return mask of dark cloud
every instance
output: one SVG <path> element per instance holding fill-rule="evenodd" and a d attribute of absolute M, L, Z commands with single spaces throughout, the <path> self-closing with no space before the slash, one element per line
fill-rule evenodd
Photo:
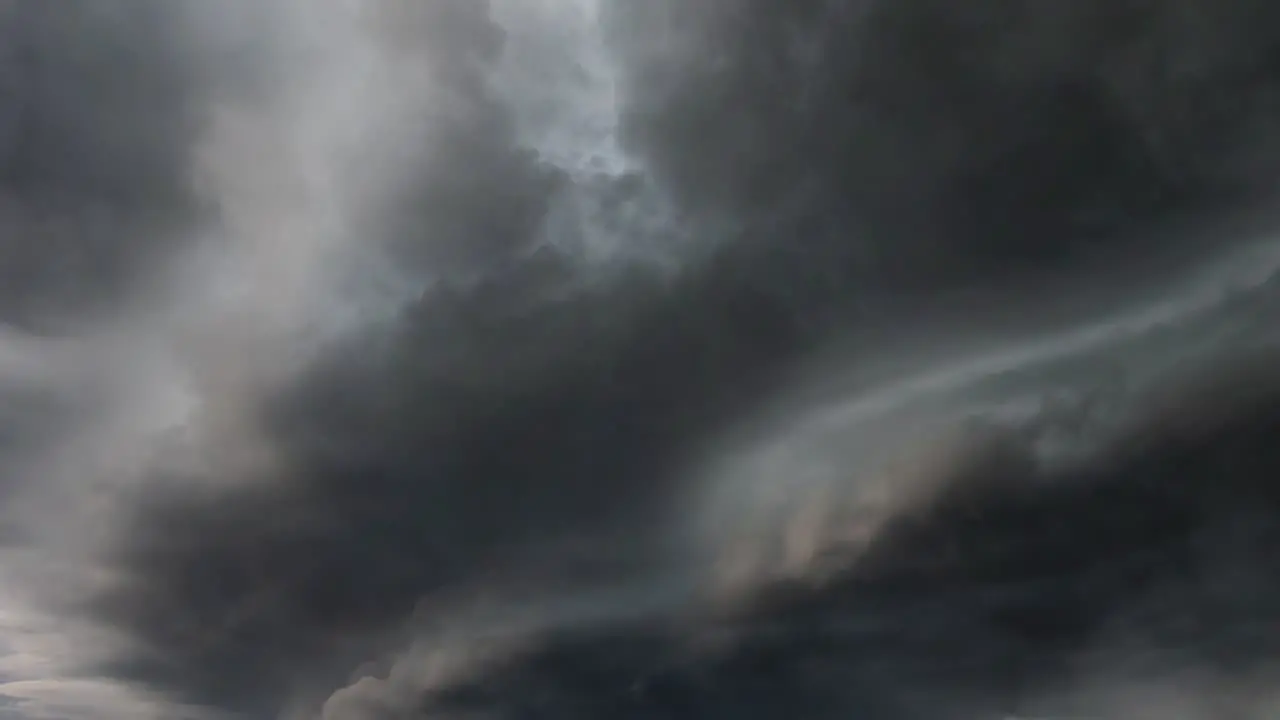
<path fill-rule="evenodd" d="M 852 338 L 864 348 L 919 322 L 1001 304 L 1031 321 L 1042 307 L 1000 289 L 1018 281 L 1036 286 L 1066 263 L 1147 259 L 1166 237 L 1204 239 L 1163 229 L 1241 210 L 1274 179 L 1275 12 L 1262 4 L 1087 2 L 1052 11 L 1000 0 L 962 7 L 953 3 L 653 2 L 610 5 L 611 40 L 625 62 L 625 139 L 694 227 L 726 236 L 716 250 L 672 276 L 620 272 L 601 285 L 578 281 L 574 258 L 538 242 L 548 210 L 572 179 L 519 143 L 515 117 L 485 78 L 502 56 L 505 33 L 475 0 L 385 3 L 376 30 L 403 62 L 430 72 L 447 100 L 405 144 L 410 171 L 362 217 L 371 246 L 387 247 L 405 273 L 442 275 L 385 335 L 340 347 L 264 401 L 259 424 L 286 459 L 285 478 L 243 478 L 211 456 L 206 470 L 159 471 L 127 513 L 124 536 L 99 558 L 121 581 L 76 608 L 132 641 L 100 671 L 219 708 L 273 713 L 301 694 L 328 695 L 356 666 L 400 647 L 415 608 L 438 593 L 514 576 L 572 588 L 665 566 L 668 534 L 689 463 L 708 443 L 781 389 L 790 371 L 830 343 Z M 631 627 L 556 642 L 477 684 L 425 702 L 563 717 L 632 716 L 843 717 L 855 692 L 863 713 L 908 712 L 909 681 L 949 699 L 982 703 L 1044 688 L 1061 658 L 1095 636 L 1105 619 L 1169 582 L 1171 607 L 1241 619 L 1245 609 L 1208 607 L 1175 581 L 1201 538 L 1234 563 L 1263 563 L 1221 528 L 1274 499 L 1254 481 L 1274 462 L 1261 430 L 1275 425 L 1272 408 L 1240 413 L 1182 443 L 1163 437 L 1041 493 L 1006 487 L 977 493 L 981 519 L 964 519 L 961 497 L 918 526 L 903 520 L 852 573 L 826 589 L 780 591 L 728 625 L 740 641 L 687 665 L 670 636 Z M 192 93 L 212 93 L 163 22 L 169 3 L 137 3 L 137 13 L 71 15 L 34 1 L 0 5 L 15 109 L 2 124 L 0 197 L 11 198 L 19 222 L 59 218 L 67 246 L 3 241 L 15 316 L 107 298 L 196 211 L 189 193 Z M 835 612 L 878 620 L 865 634 L 824 638 L 812 619 Z M 952 566 L 919 568 L 942 534 L 975 543 Z M 247 39 L 248 50 L 197 46 L 219 62 L 271 55 Z M 1175 627 L 1160 617 L 1139 626 L 1153 645 Z M 1228 458 L 1257 458 L 1260 470 L 1232 473 Z M 1090 527 L 1088 542 L 1057 520 L 1069 516 Z M 641 184 L 613 179 L 620 205 Z M 960 648 L 975 653 L 967 670 L 950 662 Z M 66 270 L 85 251 L 106 259 Z M 1098 585 L 1093 596 L 1068 583 L 1084 578 Z M 792 631 L 780 639 L 762 630 L 781 622 Z M 235 87 L 269 97 L 272 83 Z M 1010 536 L 1026 549 L 1003 557 Z M 81 242 L 82 223 L 103 239 Z"/>
<path fill-rule="evenodd" d="M 744 297 L 700 283 L 670 290 L 666 300 L 630 309 L 610 302 L 603 310 L 572 304 L 514 318 L 487 314 L 483 298 L 458 298 L 469 324 L 433 331 L 421 327 L 402 356 L 367 369 L 348 361 L 310 381 L 281 409 L 277 438 L 291 451 L 298 479 L 286 489 L 163 498 L 142 511 L 122 561 L 141 575 L 139 584 L 108 603 L 105 616 L 159 645 L 156 662 L 176 669 L 184 685 L 219 696 L 236 692 L 276 693 L 291 673 L 328 650 L 334 635 L 357 634 L 409 616 L 416 602 L 442 584 L 520 561 L 568 565 L 555 573 L 614 573 L 653 559 L 652 530 L 660 529 L 679 468 L 708 430 L 727 422 L 776 379 L 781 359 L 803 340 L 793 324 Z"/>
<path fill-rule="evenodd" d="M 1106 263 L 1143 258 L 1160 240 L 1149 236 L 1152 220 L 1189 217 L 1268 189 L 1278 161 L 1272 139 L 1277 120 L 1273 74 L 1277 42 L 1267 18 L 1275 10 L 1259 3 L 1086 2 L 1055 9 L 1003 0 L 975 7 L 925 1 L 889 3 L 808 1 L 783 4 L 727 0 L 691 7 L 686 3 L 662 2 L 616 8 L 621 43 L 636 57 L 628 131 L 679 195 L 743 221 L 772 257 L 834 284 L 833 294 L 865 293 L 867 286 L 928 288 L 932 294 L 1032 274 L 1059 273 L 1074 260 Z"/>
<path fill-rule="evenodd" d="M 3 289 L 1 314 L 7 323 L 64 320 L 116 299 L 152 267 L 159 254 L 176 242 L 195 210 L 187 157 L 195 133 L 200 87 L 174 21 L 181 11 L 179 3 L 131 0 L 106 6 L 53 7 L 45 3 L 9 2 L 0 5 L 0 180 L 0 263 Z"/>
<path fill-rule="evenodd" d="M 1275 662 L 1278 578 L 1268 547 L 1280 532 L 1273 476 L 1279 461 L 1270 441 L 1280 422 L 1274 373 L 1267 367 L 1264 375 L 1179 393 L 1175 412 L 1163 410 L 1090 466 L 1031 481 L 1031 459 L 994 449 L 950 470 L 939 490 L 891 515 L 858 554 L 836 547 L 845 567 L 833 576 L 770 586 L 728 614 L 554 634 L 533 652 L 521 652 L 468 680 L 439 689 L 411 716 L 377 703 L 391 694 L 369 693 L 368 711 L 333 717 L 641 718 L 926 717 L 1133 717 L 1100 696 L 1071 693 L 1101 667 L 1108 668 L 1103 681 L 1116 689 L 1148 683 L 1171 694 L 1178 682 L 1218 681 L 1210 707 L 1235 707 L 1242 717 L 1265 717 L 1266 689 L 1225 694 L 1233 678 L 1252 677 Z M 1205 707 L 1187 704 L 1191 717 L 1212 717 Z M 354 686 L 353 697 L 370 686 Z"/>

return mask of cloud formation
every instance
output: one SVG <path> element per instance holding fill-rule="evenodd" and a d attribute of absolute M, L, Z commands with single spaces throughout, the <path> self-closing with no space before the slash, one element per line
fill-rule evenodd
<path fill-rule="evenodd" d="M 966 453 L 938 452 L 930 478 L 972 473 L 1007 482 L 972 501 L 993 519 L 964 523 L 965 499 L 941 502 L 935 520 L 880 531 L 871 553 L 831 587 L 748 592 L 743 616 L 699 618 L 688 634 L 714 646 L 690 657 L 662 628 L 703 606 L 711 560 L 739 547 L 700 524 L 728 494 L 750 507 L 760 486 L 814 498 L 805 473 L 852 475 L 868 449 L 914 448 L 920 433 L 1031 404 L 1030 418 L 1066 425 L 1050 395 L 1100 384 L 1119 405 L 1216 356 L 1263 341 L 1272 309 L 1265 201 L 1276 172 L 1273 11 L 1262 4 L 1087 2 L 1052 11 L 1016 2 L 944 3 L 544 0 L 285 0 L 275 3 L 128 0 L 70 11 L 33 0 L 0 4 L 0 154 L 0 391 L 5 394 L 0 573 L 1 717 L 217 717 L 379 720 L 478 707 L 492 713 L 653 713 L 772 717 L 843 712 L 855 676 L 862 711 L 907 712 L 891 689 L 913 677 L 969 709 L 995 708 L 1016 681 L 1037 701 L 1114 611 L 1148 606 L 1120 586 L 1133 575 L 1175 581 L 1163 547 L 1124 522 L 1144 518 L 1186 553 L 1185 521 L 1203 524 L 1222 567 L 1262 563 L 1192 502 L 1204 498 L 1231 519 L 1270 501 L 1245 472 L 1225 471 L 1227 455 L 1271 462 L 1261 435 L 1273 409 L 1233 405 L 1219 426 L 1177 435 L 1188 410 L 1145 419 L 1124 438 L 1146 438 L 1043 488 L 1041 470 L 965 463 Z M 1031 587 L 975 628 L 966 613 L 990 610 L 986 555 L 962 553 L 954 568 L 911 570 L 940 534 L 1006 547 L 1011 536 L 1087 565 L 1123 545 L 1152 550 L 1117 575 L 1101 567 L 1106 609 L 1068 593 L 1054 606 L 1040 589 L 1092 571 L 1047 569 L 1019 553 L 997 579 Z M 884 664 L 806 635 L 767 639 L 822 609 L 879 620 Z M 980 655 L 964 677 L 932 665 L 934 652 L 964 645 Z M 879 588 L 900 585 L 922 604 L 885 615 Z M 1235 494 L 1199 485 L 1186 464 L 1229 475 Z M 1247 255 L 1251 261 L 1186 282 L 1192 265 Z M 1051 520 L 1072 513 L 1102 529 L 1087 539 Z M 861 407 L 813 437 L 803 421 Z M 1244 621 L 1248 609 L 1204 606 L 1204 616 Z M 770 543 L 769 522 L 744 515 L 741 525 Z M 1199 591 L 1177 586 L 1168 597 L 1177 609 Z M 956 598 L 936 616 L 925 605 Z"/>

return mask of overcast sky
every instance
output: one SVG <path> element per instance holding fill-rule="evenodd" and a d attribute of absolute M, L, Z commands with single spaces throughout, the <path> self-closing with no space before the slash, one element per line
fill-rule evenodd
<path fill-rule="evenodd" d="M 405 717 L 429 690 L 513 650 L 551 617 L 605 623 L 682 606 L 710 527 L 788 481 L 910 442 L 972 410 L 1035 413 L 1048 389 L 1152 377 L 1259 337 L 1260 320 L 1237 314 L 1280 264 L 1265 211 L 1280 159 L 1274 58 L 1280 6 L 1258 2 L 1083 0 L 1051 10 L 1015 2 L 680 0 L 105 0 L 76 4 L 0 1 L 0 720 L 193 720 L 226 716 L 265 720 L 380 720 Z M 497 627 L 492 643 L 475 639 L 476 627 Z"/>

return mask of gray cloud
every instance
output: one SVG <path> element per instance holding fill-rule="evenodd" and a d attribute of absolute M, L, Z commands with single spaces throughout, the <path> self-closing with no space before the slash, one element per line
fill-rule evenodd
<path fill-rule="evenodd" d="M 60 691 L 80 714 L 101 696 L 169 718 L 181 707 L 332 720 L 418 716 L 433 703 L 510 708 L 545 690 L 563 707 L 790 716 L 807 681 L 784 673 L 821 653 L 808 640 L 713 656 L 704 687 L 662 633 L 628 624 L 692 592 L 687 501 L 703 460 L 835 346 L 859 368 L 903 360 L 886 350 L 1061 321 L 1060 306 L 1107 310 L 1167 274 L 1156 256 L 1216 254 L 1239 229 L 1207 235 L 1204 226 L 1246 214 L 1274 177 L 1270 15 L 1260 4 L 1092 2 L 1053 12 L 998 1 L 957 9 L 944 3 L 623 3 L 430 0 L 426 2 L 128 3 L 70 14 L 24 0 L 0 5 L 0 90 L 18 99 L 0 114 L 0 223 L 5 319 L 28 328 L 57 324 L 69 336 L 52 339 L 21 330 L 0 337 L 0 381 L 33 404 L 7 420 L 5 521 L 20 559 L 2 564 L 14 625 L 28 629 L 8 694 L 52 708 Z M 946 674 L 923 655 L 973 639 L 989 663 L 1061 658 L 1076 636 L 1047 636 L 1018 604 L 1002 629 L 941 628 L 935 647 L 913 637 L 892 658 L 969 698 L 1000 690 L 978 665 L 968 678 Z M 1019 531 L 1078 502 L 1100 523 L 1142 514 L 1129 492 L 1156 503 L 1183 501 L 1089 468 L 1119 509 L 1049 492 L 1009 522 Z M 799 592 L 734 622 L 735 633 L 847 601 L 839 587 L 830 594 Z M 1124 457 L 1136 477 L 1173 475 L 1176 442 Z M 1210 434 L 1193 456 L 1217 469 L 1228 434 Z M 765 670 L 784 674 L 787 705 L 749 680 Z M 539 645 L 572 614 L 587 639 Z M 1254 439 L 1255 418 L 1238 418 L 1243 453 L 1269 458 Z M 492 646 L 470 647 L 474 626 L 498 623 Z M 936 530 L 985 534 L 947 513 Z M 1080 603 L 1061 610 L 1085 625 L 1098 620 Z M 1223 320 L 1261 326 L 1255 306 Z M 929 573 L 916 580 L 950 592 L 949 578 Z M 492 685 L 464 683 L 493 662 Z M 883 553 L 928 554 L 905 540 Z"/>
<path fill-rule="evenodd" d="M 450 657 L 448 645 L 437 645 L 439 656 L 409 654 L 385 680 L 363 679 L 336 696 L 334 717 L 675 717 L 844 717 L 853 711 L 870 718 L 931 717 L 1156 717 L 1162 711 L 1199 719 L 1231 707 L 1243 717 L 1266 717 L 1275 705 L 1265 680 L 1274 669 L 1275 573 L 1263 549 L 1276 532 L 1270 434 L 1276 424 L 1275 384 L 1270 354 L 1255 366 L 1232 365 L 1238 377 L 1176 390 L 1177 404 L 1149 406 L 1097 461 L 1035 479 L 1031 460 L 1014 444 L 980 445 L 940 466 L 924 492 L 880 508 L 872 532 L 855 542 L 832 537 L 827 573 L 768 583 L 729 604 L 641 623 L 617 622 L 600 629 L 567 624 L 459 679 L 429 672 Z M 399 704 L 406 696 L 423 698 L 407 711 Z M 900 483 L 890 493 L 912 492 Z"/>
<path fill-rule="evenodd" d="M 0 93 L 5 98 L 0 116 L 0 221 L 3 225 L 4 317 L 6 322 L 56 322 L 116 299 L 154 263 L 176 231 L 197 210 L 189 188 L 186 154 L 196 130 L 196 94 L 191 59 L 171 27 L 181 4 L 132 0 L 112 6 L 61 10 L 40 3 L 8 2 L 0 9 L 0 36 L 4 37 L 0 69 Z"/>
<path fill-rule="evenodd" d="M 972 7 L 944 3 L 798 2 L 781 7 L 751 0 L 728 0 L 691 7 L 675 1 L 616 7 L 618 33 L 633 60 L 627 134 L 678 194 L 741 220 L 776 264 L 792 263 L 814 292 L 838 299 L 851 290 L 862 303 L 869 287 L 883 285 L 888 304 L 908 287 L 966 294 L 1000 279 L 1037 282 L 1074 264 L 1144 263 L 1168 241 L 1168 232 L 1150 232 L 1152 222 L 1193 218 L 1218 204 L 1264 191 L 1277 163 L 1272 137 L 1277 119 L 1269 70 L 1273 56 L 1268 7 L 1257 3 L 1079 3 L 1056 11 L 1011 1 Z"/>

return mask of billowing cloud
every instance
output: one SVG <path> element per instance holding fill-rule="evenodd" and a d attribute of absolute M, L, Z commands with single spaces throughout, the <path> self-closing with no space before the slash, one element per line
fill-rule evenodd
<path fill-rule="evenodd" d="M 1111 612 L 1137 606 L 1104 566 L 1106 609 L 1079 599 L 1024 553 L 998 578 L 1036 590 L 975 628 L 965 611 L 986 608 L 984 555 L 915 576 L 903 568 L 933 552 L 935 535 L 1047 543 L 1043 562 L 1092 562 L 1126 544 L 1151 552 L 1126 569 L 1173 580 L 1157 544 L 1121 522 L 1142 517 L 1177 545 L 1190 501 L 1152 484 L 1166 476 L 1244 518 L 1253 471 L 1230 475 L 1240 498 L 1203 489 L 1189 473 L 1229 473 L 1227 455 L 1270 461 L 1260 434 L 1272 411 L 1240 406 L 1182 447 L 1177 422 L 1095 468 L 1095 454 L 1160 423 L 1131 413 L 1131 399 L 1242 348 L 1269 343 L 1275 251 L 1263 212 L 1276 165 L 1272 11 L 1258 4 L 1086 2 L 1055 10 L 996 0 L 966 7 L 945 3 L 551 0 L 282 0 L 275 3 L 126 1 L 68 11 L 33 0 L 10 0 L 0 13 L 0 159 L 0 390 L 4 395 L 0 531 L 0 717 L 244 716 L 336 720 L 430 717 L 446 708 L 581 714 L 794 717 L 882 699 L 889 714 L 908 680 L 981 706 L 1010 691 L 1009 666 L 1026 670 L 1028 701 L 1056 699 L 1040 682 L 1078 654 Z M 966 526 L 958 499 L 918 532 L 843 519 L 849 477 L 898 498 L 909 474 L 928 498 L 966 468 L 1011 482 L 978 498 L 1011 524 Z M 787 572 L 808 567 L 832 525 L 875 546 L 837 587 L 769 593 L 775 539 Z M 803 637 L 726 644 L 805 620 L 817 608 L 887 622 L 870 642 L 883 656 Z M 1027 465 L 982 465 L 986 446 L 953 428 L 976 417 L 1035 444 Z M 705 592 L 740 554 L 752 561 L 731 621 Z M 848 588 L 900 580 L 915 602 L 887 610 Z M 1059 632 L 1034 617 L 1044 585 L 1064 594 Z M 703 608 L 684 638 L 707 641 L 692 650 L 659 628 Z M 935 663 L 963 646 L 977 654 L 968 676 Z M 1225 534 L 1213 559 L 1260 563 Z M 1049 469 L 1045 438 L 1076 451 Z M 1054 523 L 1074 513 L 1100 544 Z M 937 616 L 921 610 L 934 595 L 957 601 Z M 1033 484 L 1059 472 L 1066 490 Z"/>

